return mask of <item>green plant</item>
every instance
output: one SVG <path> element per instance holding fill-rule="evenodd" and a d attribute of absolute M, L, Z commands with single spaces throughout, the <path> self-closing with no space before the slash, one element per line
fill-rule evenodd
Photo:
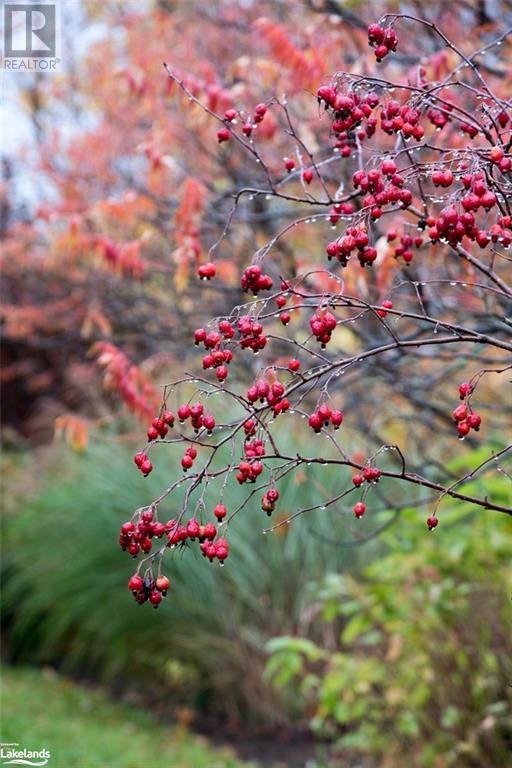
<path fill-rule="evenodd" d="M 324 624 L 332 628 L 335 641 L 326 647 L 298 637 L 275 638 L 267 646 L 272 655 L 266 673 L 278 687 L 299 689 L 315 731 L 337 739 L 339 746 L 371 754 L 381 767 L 401 765 L 443 768 L 448 766 L 490 768 L 506 764 L 512 742 L 511 692 L 512 618 L 509 596 L 512 574 L 510 567 L 510 527 L 508 522 L 472 514 L 469 509 L 443 510 L 443 539 L 432 536 L 418 544 L 419 538 L 410 534 L 416 530 L 417 510 L 404 512 L 411 527 L 399 526 L 386 536 L 389 554 L 367 566 L 362 577 L 330 574 L 317 588 Z M 506 494 L 505 477 L 493 491 L 498 495 Z"/>

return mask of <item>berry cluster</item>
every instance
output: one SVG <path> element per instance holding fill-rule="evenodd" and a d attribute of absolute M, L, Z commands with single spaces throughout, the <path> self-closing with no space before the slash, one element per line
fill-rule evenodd
<path fill-rule="evenodd" d="M 192 468 L 194 461 L 197 456 L 197 449 L 193 446 L 187 446 L 185 453 L 181 460 L 181 464 L 184 471 L 186 471 Z"/>
<path fill-rule="evenodd" d="M 143 579 L 137 572 L 132 576 L 128 583 L 128 589 L 132 592 L 137 603 L 142 604 L 148 600 L 156 609 L 164 597 L 165 597 L 170 586 L 170 581 L 166 576 L 160 575 L 155 580 L 149 571 Z"/>
<path fill-rule="evenodd" d="M 202 554 L 212 562 L 217 558 L 222 566 L 229 555 L 229 546 L 228 541 L 224 538 L 220 538 L 214 542 L 206 540 L 201 543 L 200 547 Z"/>
<path fill-rule="evenodd" d="M 322 427 L 327 426 L 331 423 L 336 431 L 341 425 L 345 416 L 340 410 L 331 410 L 329 406 L 324 402 L 314 413 L 309 416 L 308 423 L 315 433 L 321 433 Z"/>
<path fill-rule="evenodd" d="M 175 419 L 174 414 L 170 411 L 165 411 L 158 417 L 154 418 L 147 432 L 147 436 L 150 441 L 165 437 L 168 433 L 169 427 L 173 427 Z"/>
<path fill-rule="evenodd" d="M 175 546 L 187 542 L 187 540 L 194 541 L 198 539 L 200 543 L 206 541 L 213 541 L 217 533 L 217 529 L 214 523 L 209 522 L 204 525 L 198 522 L 195 518 L 191 518 L 186 525 L 179 525 L 177 521 L 173 519 L 168 521 L 165 526 L 165 529 L 170 546 Z"/>
<path fill-rule="evenodd" d="M 363 206 L 371 208 L 371 217 L 375 220 L 382 216 L 382 207 L 387 204 L 401 204 L 403 208 L 407 208 L 412 202 L 412 194 L 410 190 L 403 188 L 406 180 L 396 172 L 396 166 L 393 161 L 389 160 L 384 162 L 382 169 L 372 169 L 367 174 L 363 171 L 358 171 L 352 176 L 353 186 L 368 194 L 363 199 Z M 395 168 L 394 172 L 389 172 L 391 168 Z M 384 181 L 386 176 L 389 181 Z"/>
<path fill-rule="evenodd" d="M 248 482 L 254 483 L 258 477 L 262 474 L 264 467 L 262 463 L 259 459 L 265 455 L 265 446 L 263 440 L 257 438 L 249 442 L 248 437 L 253 436 L 255 432 L 255 425 L 252 419 L 246 422 L 244 426 L 246 437 L 244 445 L 244 459 L 240 462 L 236 476 L 237 481 L 241 484 Z"/>
<path fill-rule="evenodd" d="M 492 226 L 490 230 L 481 229 L 477 226 L 474 211 L 481 207 L 488 211 L 497 204 L 496 195 L 482 185 L 476 187 L 479 191 L 465 196 L 461 199 L 462 212 L 458 211 L 455 204 L 445 207 L 437 218 L 428 217 L 426 221 L 429 227 L 428 234 L 431 242 L 445 241 L 454 246 L 462 242 L 465 237 L 475 242 L 482 248 L 486 248 L 490 241 L 501 242 L 505 247 L 509 247 L 512 242 L 512 219 L 508 216 L 503 216 L 499 218 L 497 223 Z"/>
<path fill-rule="evenodd" d="M 203 370 L 214 368 L 216 376 L 219 382 L 224 381 L 228 376 L 229 371 L 227 367 L 233 358 L 233 353 L 228 349 L 221 349 L 222 342 L 233 338 L 234 334 L 234 330 L 231 324 L 226 319 L 219 322 L 219 330 L 222 335 L 214 331 L 207 333 L 204 328 L 195 329 L 194 338 L 196 346 L 203 344 L 208 353 L 202 359 Z"/>
<path fill-rule="evenodd" d="M 247 292 L 251 291 L 255 297 L 261 290 L 271 290 L 273 283 L 272 279 L 268 274 L 263 274 L 261 268 L 257 265 L 252 265 L 246 268 L 241 278 L 241 286 L 244 291 Z"/>
<path fill-rule="evenodd" d="M 467 395 L 462 395 L 460 390 L 465 391 L 466 384 L 464 384 L 459 387 L 459 392 L 465 401 L 455 408 L 452 413 L 452 417 L 456 425 L 458 436 L 462 439 L 472 430 L 479 431 L 481 424 L 481 419 L 480 415 L 472 410 L 467 402 Z M 468 395 L 471 391 L 471 388 L 468 392 Z"/>
<path fill-rule="evenodd" d="M 384 133 L 391 135 L 401 132 L 407 141 L 411 137 L 420 142 L 424 135 L 424 130 L 419 122 L 421 115 L 420 111 L 406 103 L 402 105 L 397 100 L 391 100 L 383 108 L 381 112 L 381 127 Z"/>
<path fill-rule="evenodd" d="M 396 258 L 402 258 L 405 263 L 410 263 L 413 259 L 413 252 L 410 250 L 413 244 L 416 248 L 420 248 L 423 244 L 423 238 L 418 235 L 414 238 L 410 235 L 405 233 L 400 236 L 400 245 L 395 247 L 394 254 Z M 396 240 L 399 234 L 393 229 L 387 230 L 387 238 L 388 242 L 392 242 Z"/>
<path fill-rule="evenodd" d="M 496 164 L 501 172 L 504 174 L 508 173 L 512 168 L 512 159 L 510 155 L 505 155 L 504 150 L 500 147 L 496 146 L 491 149 L 489 157 L 491 163 Z"/>
<path fill-rule="evenodd" d="M 168 540 L 167 547 L 184 546 L 188 542 L 198 541 L 203 555 L 211 560 L 218 559 L 222 564 L 229 554 L 229 545 L 225 538 L 217 538 L 217 527 L 213 522 L 201 523 L 193 517 L 184 526 L 174 519 L 169 520 L 165 525 L 156 520 L 152 509 L 145 509 L 138 514 L 138 519 L 122 523 L 119 541 L 122 548 L 135 557 L 141 552 L 146 554 L 151 551 L 153 538 L 162 538 L 165 534 Z M 141 604 L 148 601 L 157 607 L 169 589 L 170 583 L 166 576 L 160 576 L 155 580 L 149 569 L 143 578 L 136 572 L 131 578 L 127 586 L 133 593 L 137 602 Z M 219 522 L 226 516 L 226 508 L 220 503 L 214 510 L 214 514 Z"/>
<path fill-rule="evenodd" d="M 335 316 L 328 310 L 321 307 L 313 315 L 310 320 L 310 327 L 312 332 L 320 343 L 322 348 L 325 348 L 331 338 L 333 330 L 337 327 L 337 322 Z"/>
<path fill-rule="evenodd" d="M 252 117 L 252 123 L 250 119 L 243 123 L 242 128 L 242 132 L 246 137 L 250 137 L 256 125 L 262 122 L 267 112 L 267 107 L 264 103 L 256 104 Z M 219 143 L 228 142 L 231 138 L 232 132 L 227 126 L 220 128 L 217 132 L 217 139 Z M 226 123 L 233 124 L 238 116 L 238 112 L 235 109 L 231 108 L 224 113 L 224 120 Z"/>
<path fill-rule="evenodd" d="M 145 452 L 140 452 L 134 455 L 134 462 L 138 468 L 145 477 L 150 474 L 153 469 L 153 465 L 148 456 Z"/>
<path fill-rule="evenodd" d="M 152 509 L 145 509 L 140 514 L 136 521 L 131 520 L 126 522 L 121 525 L 119 539 L 119 543 L 123 551 L 127 551 L 132 557 L 136 557 L 141 551 L 147 554 L 152 550 L 152 537 L 161 538 L 167 530 L 164 525 L 154 518 L 154 514 Z"/>
<path fill-rule="evenodd" d="M 368 27 L 368 39 L 369 45 L 375 49 L 375 54 L 377 62 L 381 62 L 391 51 L 396 51 L 398 43 L 398 39 L 395 30 L 391 27 L 384 28 L 378 24 L 373 24 Z"/>
<path fill-rule="evenodd" d="M 265 381 L 260 379 L 248 389 L 246 395 L 249 402 L 253 404 L 259 400 L 262 404 L 266 401 L 267 405 L 273 408 L 274 417 L 281 413 L 289 409 L 290 403 L 287 397 L 285 397 L 285 387 L 281 382 L 275 381 L 270 385 Z"/>
<path fill-rule="evenodd" d="M 378 483 L 381 476 L 381 470 L 376 467 L 366 466 L 362 472 L 363 473 L 358 473 L 353 476 L 352 482 L 355 487 L 360 487 L 364 482 L 371 483 Z"/>
<path fill-rule="evenodd" d="M 345 235 L 339 239 L 328 244 L 326 250 L 328 261 L 335 257 L 344 268 L 346 266 L 351 255 L 356 250 L 361 266 L 373 263 L 377 256 L 377 252 L 375 248 L 368 246 L 369 240 L 367 230 L 365 226 L 348 228 Z"/>
<path fill-rule="evenodd" d="M 354 132 L 357 128 L 357 138 L 361 141 L 374 135 L 377 125 L 377 119 L 371 115 L 379 103 L 379 97 L 372 92 L 363 97 L 354 91 L 350 90 L 345 93 L 337 90 L 337 86 L 321 86 L 317 92 L 318 103 L 324 103 L 326 109 L 332 111 L 332 129 L 336 137 L 335 147 L 340 149 L 342 157 L 349 157 L 355 144 Z M 361 125 L 366 121 L 364 127 Z"/>
<path fill-rule="evenodd" d="M 452 185 L 454 181 L 454 174 L 449 170 L 433 170 L 431 177 L 432 182 L 435 187 L 448 187 Z"/>
<path fill-rule="evenodd" d="M 334 225 L 338 222 L 342 215 L 351 215 L 354 211 L 354 207 L 352 203 L 347 202 L 343 202 L 334 204 L 333 208 L 329 212 L 328 221 Z"/>
<path fill-rule="evenodd" d="M 249 316 L 242 316 L 237 323 L 237 328 L 241 338 L 240 345 L 242 349 L 250 349 L 255 353 L 263 349 L 267 343 L 267 338 L 263 333 L 263 326 L 260 322 Z"/>
<path fill-rule="evenodd" d="M 195 432 L 197 433 L 203 428 L 204 428 L 211 433 L 215 426 L 215 421 L 214 417 L 204 412 L 204 407 L 202 403 L 199 402 L 193 405 L 185 404 L 180 405 L 177 411 L 178 419 L 181 425 L 190 419 L 191 425 Z"/>

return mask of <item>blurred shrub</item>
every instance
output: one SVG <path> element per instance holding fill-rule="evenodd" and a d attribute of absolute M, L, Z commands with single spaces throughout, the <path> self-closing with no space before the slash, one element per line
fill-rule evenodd
<path fill-rule="evenodd" d="M 317 732 L 338 738 L 339 747 L 372 754 L 376 765 L 394 767 L 400 765 L 442 768 L 450 766 L 488 768 L 509 765 L 512 743 L 511 688 L 512 618 L 509 595 L 512 573 L 510 563 L 510 520 L 486 512 L 471 513 L 466 507 L 448 511 L 444 501 L 436 534 L 419 535 L 418 510 L 407 510 L 402 523 L 386 536 L 390 554 L 368 565 L 362 576 L 329 574 L 318 589 L 326 635 L 329 626 L 336 640 L 327 648 L 302 637 L 277 637 L 267 645 L 272 654 L 266 673 L 279 688 L 298 688 L 312 715 L 311 725 Z M 508 492 L 504 483 L 488 491 L 501 496 Z"/>
<path fill-rule="evenodd" d="M 298 706 L 293 696 L 287 701 L 263 680 L 267 640 L 278 634 L 307 634 L 323 645 L 322 627 L 318 626 L 309 585 L 324 573 L 355 567 L 359 553 L 327 544 L 323 539 L 340 538 L 358 525 L 349 509 L 308 513 L 308 518 L 280 528 L 278 533 L 262 536 L 261 531 L 270 521 L 259 506 L 259 494 L 238 516 L 229 533 L 232 554 L 224 568 L 208 563 L 194 549 L 165 558 L 172 585 L 171 593 L 157 611 L 134 603 L 126 585 L 132 570 L 130 557 L 117 547 L 119 526 L 137 506 L 147 503 L 182 471 L 174 451 L 145 481 L 134 468 L 131 453 L 104 441 L 101 446 L 92 442 L 86 454 L 78 455 L 63 450 L 49 451 L 42 466 L 41 459 L 27 459 L 22 467 L 7 473 L 9 507 L 4 522 L 3 592 L 7 658 L 14 662 L 45 663 L 88 677 L 99 677 L 124 687 L 144 686 L 168 697 L 171 690 L 183 702 L 229 714 L 283 720 Z M 318 502 L 318 482 L 303 475 L 280 481 L 283 503 L 279 512 L 286 513 Z M 348 476 L 324 468 L 321 482 L 346 484 Z M 237 488 L 226 489 L 225 502 L 232 510 L 242 497 Z M 161 511 L 172 518 L 182 500 L 173 496 Z M 314 537 L 308 526 L 314 522 Z"/>

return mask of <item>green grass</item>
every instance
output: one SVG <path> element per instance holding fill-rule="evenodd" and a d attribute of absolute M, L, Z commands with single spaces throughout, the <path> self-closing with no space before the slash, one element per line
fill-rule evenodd
<path fill-rule="evenodd" d="M 21 749 L 39 750 L 46 748 L 52 753 L 47 768 L 241 768 L 250 764 L 238 761 L 226 750 L 213 749 L 203 738 L 192 735 L 183 727 L 159 724 L 148 714 L 140 710 L 109 701 L 103 694 L 82 688 L 51 671 L 39 671 L 15 667 L 3 668 L 1 742 L 18 742 Z"/>

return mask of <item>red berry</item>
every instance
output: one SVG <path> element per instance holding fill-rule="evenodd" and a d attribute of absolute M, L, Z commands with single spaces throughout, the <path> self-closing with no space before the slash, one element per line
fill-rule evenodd
<path fill-rule="evenodd" d="M 467 418 L 468 412 L 467 406 L 464 404 L 457 406 L 452 413 L 452 416 L 455 422 L 463 422 Z"/>
<path fill-rule="evenodd" d="M 135 527 L 134 523 L 130 521 L 126 522 L 121 525 L 121 532 L 123 535 L 127 535 L 133 531 L 134 531 Z"/>
<path fill-rule="evenodd" d="M 397 171 L 397 167 L 395 162 L 391 160 L 387 159 L 382 162 L 381 170 L 383 174 L 390 176 L 394 175 Z"/>
<path fill-rule="evenodd" d="M 362 502 L 357 502 L 354 506 L 353 510 L 356 517 L 359 518 L 363 516 L 366 510 L 366 505 Z"/>
<path fill-rule="evenodd" d="M 132 540 L 128 546 L 127 549 L 128 553 L 134 557 L 136 557 L 138 553 L 140 550 L 139 544 L 136 542 Z"/>
<path fill-rule="evenodd" d="M 296 373 L 295 372 L 299 371 L 300 367 L 300 361 L 296 359 L 289 360 L 288 369 L 292 372 Z"/>
<path fill-rule="evenodd" d="M 159 538 L 165 533 L 165 527 L 162 523 L 157 521 L 152 524 L 152 532 L 154 537 Z"/>
<path fill-rule="evenodd" d="M 480 415 L 474 412 L 468 415 L 467 422 L 470 428 L 475 429 L 475 431 L 478 431 L 480 427 L 481 423 L 481 419 Z"/>
<path fill-rule="evenodd" d="M 142 578 L 138 574 L 134 574 L 130 579 L 128 583 L 128 589 L 134 592 L 138 592 L 142 588 L 144 583 Z"/>
<path fill-rule="evenodd" d="M 227 514 L 227 510 L 225 506 L 222 504 L 218 504 L 214 509 L 214 515 L 219 522 L 220 522 L 225 518 Z"/>
<path fill-rule="evenodd" d="M 204 535 L 206 539 L 213 540 L 215 537 L 217 532 L 217 528 L 216 527 L 212 522 L 209 522 L 205 525 L 204 530 Z"/>
<path fill-rule="evenodd" d="M 502 148 L 500 147 L 493 147 L 490 153 L 490 158 L 492 163 L 498 163 L 504 156 L 504 152 Z"/>
<path fill-rule="evenodd" d="M 187 529 L 187 534 L 190 538 L 194 539 L 199 535 L 200 527 L 198 521 L 194 519 L 188 520 Z"/>
<path fill-rule="evenodd" d="M 226 127 L 219 129 L 217 132 L 217 137 L 219 144 L 225 142 L 229 141 L 231 137 L 231 132 Z"/>
<path fill-rule="evenodd" d="M 165 576 L 161 575 L 156 580 L 156 589 L 161 592 L 165 592 L 169 589 L 170 585 L 170 583 L 169 579 Z"/>
<path fill-rule="evenodd" d="M 191 456 L 187 453 L 182 458 L 181 463 L 182 467 L 185 471 L 189 469 L 193 466 L 193 460 Z"/>
<path fill-rule="evenodd" d="M 205 415 L 203 421 L 203 425 L 207 430 L 207 431 L 211 433 L 212 432 L 214 428 L 216 423 L 214 417 L 210 415 Z"/>
<path fill-rule="evenodd" d="M 189 418 L 191 414 L 190 407 L 187 405 L 183 405 L 178 408 L 177 414 L 180 422 L 183 422 Z"/>
<path fill-rule="evenodd" d="M 143 552 L 147 553 L 151 550 L 152 546 L 152 542 L 150 538 L 149 537 L 145 537 L 141 540 L 140 544 L 140 548 L 144 551 Z"/>
<path fill-rule="evenodd" d="M 427 518 L 427 526 L 429 530 L 433 530 L 438 524 L 438 518 L 434 516 L 431 516 Z"/>
<path fill-rule="evenodd" d="M 466 436 L 469 432 L 470 431 L 470 427 L 467 421 L 462 421 L 457 424 L 457 431 L 460 438 L 462 438 Z"/>
<path fill-rule="evenodd" d="M 459 394 L 461 399 L 465 399 L 465 397 L 473 391 L 473 389 L 472 385 L 468 382 L 463 382 L 463 383 L 459 385 Z"/>
<path fill-rule="evenodd" d="M 290 172 L 295 168 L 295 161 L 291 158 L 285 158 L 284 160 L 284 164 L 287 171 Z"/>
<path fill-rule="evenodd" d="M 337 410 L 333 410 L 331 414 L 330 419 L 335 429 L 338 429 L 339 427 L 342 423 L 344 418 L 344 414 L 341 411 Z"/>
<path fill-rule="evenodd" d="M 171 427 L 174 425 L 175 418 L 174 414 L 170 411 L 165 411 L 162 415 L 162 419 L 164 423 Z"/>
<path fill-rule="evenodd" d="M 309 168 L 308 168 L 303 171 L 303 172 L 302 176 L 303 180 L 306 184 L 310 184 L 313 178 L 313 169 Z"/>
<path fill-rule="evenodd" d="M 155 608 L 157 608 L 160 603 L 162 599 L 162 595 L 160 591 L 156 590 L 155 590 L 151 592 L 149 599 Z"/>
<path fill-rule="evenodd" d="M 209 280 L 215 276 L 216 272 L 216 266 L 211 262 L 207 263 L 199 266 L 197 272 L 200 279 L 205 280 Z"/>
<path fill-rule="evenodd" d="M 375 55 L 378 63 L 379 62 L 381 61 L 388 55 L 389 51 L 386 45 L 382 44 L 383 45 L 378 45 L 375 49 Z"/>
<path fill-rule="evenodd" d="M 308 422 L 310 427 L 317 433 L 321 431 L 324 421 L 324 419 L 317 413 L 313 413 L 309 418 Z"/>
<path fill-rule="evenodd" d="M 364 479 L 361 475 L 357 474 L 355 475 L 354 475 L 352 479 L 352 484 L 353 482 L 354 486 L 359 487 L 364 483 Z"/>
<path fill-rule="evenodd" d="M 376 43 L 378 44 L 383 42 L 385 35 L 385 31 L 380 25 L 376 24 L 371 24 L 368 28 L 368 39 L 370 44 Z"/>
<path fill-rule="evenodd" d="M 147 459 L 147 455 L 143 452 L 139 452 L 141 453 L 137 453 L 134 457 L 134 461 L 137 467 L 140 468 L 143 462 Z"/>

